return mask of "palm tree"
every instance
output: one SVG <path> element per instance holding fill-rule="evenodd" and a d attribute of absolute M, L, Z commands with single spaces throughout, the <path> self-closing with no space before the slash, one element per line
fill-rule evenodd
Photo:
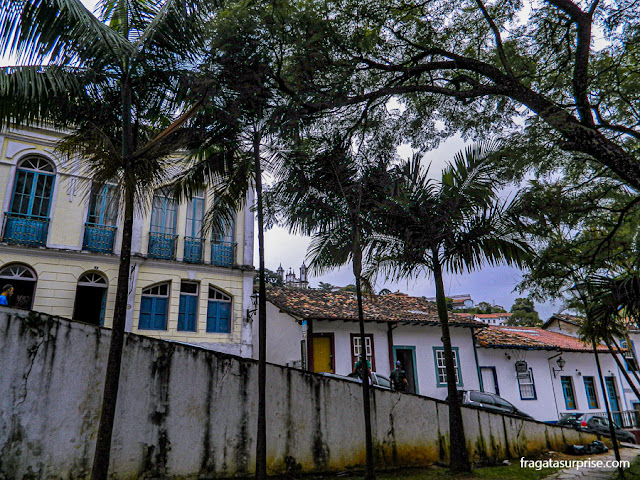
<path fill-rule="evenodd" d="M 363 309 L 363 289 L 372 291 L 363 275 L 363 255 L 370 248 L 377 212 L 393 189 L 388 167 L 394 158 L 391 148 L 382 148 L 382 142 L 370 146 L 361 138 L 359 150 L 353 149 L 354 139 L 350 136 L 333 135 L 322 138 L 301 139 L 294 150 L 301 153 L 290 157 L 277 173 L 276 183 L 267 195 L 274 215 L 294 233 L 313 236 L 309 252 L 310 268 L 317 273 L 351 263 L 355 281 L 361 346 L 365 344 L 365 329 Z M 367 380 L 369 375 L 365 349 L 361 348 L 360 362 L 363 367 L 363 407 L 365 426 L 366 468 L 365 479 L 374 479 L 375 475 L 370 411 L 370 386 Z"/>
<path fill-rule="evenodd" d="M 382 226 L 387 240 L 377 245 L 373 264 L 369 267 L 372 273 L 378 272 L 394 279 L 408 278 L 424 273 L 434 275 L 437 309 L 441 325 L 448 389 L 450 441 L 450 468 L 454 473 L 471 471 L 464 433 L 450 333 L 446 298 L 443 280 L 444 272 L 458 273 L 475 270 L 484 264 L 495 265 L 500 263 L 521 266 L 530 250 L 524 239 L 518 234 L 514 219 L 510 216 L 510 208 L 518 202 L 500 202 L 497 192 L 496 170 L 492 163 L 493 156 L 497 153 L 498 145 L 492 142 L 473 144 L 456 155 L 453 162 L 443 171 L 439 183 L 429 177 L 428 172 L 421 169 L 417 155 L 397 169 L 398 190 L 391 200 Z"/>
<path fill-rule="evenodd" d="M 198 142 L 198 125 L 191 120 L 201 105 L 189 85 L 194 81 L 193 69 L 205 44 L 205 24 L 212 11 L 211 3 L 191 0 L 113 0 L 102 2 L 99 19 L 87 10 L 79 0 L 0 0 L 0 50 L 16 56 L 19 65 L 0 70 L 0 124 L 45 123 L 70 133 L 60 147 L 68 153 L 82 155 L 86 166 L 98 183 L 117 178 L 122 190 L 124 219 L 114 315 L 101 414 L 92 473 L 92 479 L 106 479 L 122 357 L 130 264 L 134 208 L 144 202 L 146 193 L 159 180 L 171 154 L 182 148 L 189 148 Z"/>

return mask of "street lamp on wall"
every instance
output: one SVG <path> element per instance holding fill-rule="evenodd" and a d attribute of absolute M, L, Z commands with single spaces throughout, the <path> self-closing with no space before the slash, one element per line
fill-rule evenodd
<path fill-rule="evenodd" d="M 566 363 L 566 361 L 561 357 L 559 357 L 556 362 L 559 368 L 558 369 L 552 368 L 553 373 L 555 378 L 557 377 L 557 373 L 564 371 L 564 367 Z"/>

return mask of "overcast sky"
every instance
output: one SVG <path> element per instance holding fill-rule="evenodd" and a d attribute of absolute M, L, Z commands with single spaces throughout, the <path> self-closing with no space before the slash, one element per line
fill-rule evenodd
<path fill-rule="evenodd" d="M 500 305 L 509 310 L 515 298 L 521 296 L 512 291 L 522 276 L 520 270 L 507 267 L 483 268 L 471 274 L 445 277 L 445 287 L 447 295 L 470 294 L 476 303 L 483 301 Z M 286 230 L 277 227 L 265 232 L 266 267 L 275 271 L 281 263 L 286 272 L 292 267 L 299 277 L 299 268 L 304 261 L 309 240 L 303 237 L 290 235 Z M 431 278 L 422 277 L 398 283 L 377 282 L 376 289 L 388 288 L 394 291 L 398 290 L 413 296 L 435 296 L 435 287 Z M 458 150 L 464 147 L 462 140 L 458 138 L 448 141 L 436 150 L 426 155 L 427 163 L 432 162 L 431 170 L 434 174 L 442 169 Z M 318 277 L 310 277 L 311 287 L 317 286 L 320 281 L 342 286 L 355 282 L 349 266 Z M 546 319 L 561 308 L 549 303 L 536 305 L 542 319 Z M 82 0 L 87 7 L 93 10 L 96 0 Z M 9 65 L 14 63 L 6 57 L 0 59 L 0 64 Z M 256 241 L 255 264 L 257 264 L 257 236 Z"/>

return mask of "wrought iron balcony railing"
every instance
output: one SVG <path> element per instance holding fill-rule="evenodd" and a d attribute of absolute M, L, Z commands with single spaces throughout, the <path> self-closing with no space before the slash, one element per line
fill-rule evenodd
<path fill-rule="evenodd" d="M 112 253 L 117 227 L 90 223 L 86 223 L 85 228 L 83 244 L 83 249 L 94 252 L 105 253 Z"/>
<path fill-rule="evenodd" d="M 211 247 L 211 264 L 218 266 L 229 267 L 233 266 L 235 254 L 236 243 L 217 241 L 213 241 Z"/>
<path fill-rule="evenodd" d="M 174 260 L 176 256 L 176 248 L 178 235 L 150 232 L 149 237 L 148 251 L 147 256 L 151 258 Z"/>
<path fill-rule="evenodd" d="M 203 263 L 203 246 L 204 242 L 201 238 L 191 237 L 184 237 L 184 254 L 183 261 L 189 263 Z"/>
<path fill-rule="evenodd" d="M 3 241 L 14 244 L 34 246 L 45 246 L 48 232 L 49 218 L 5 212 L 4 218 L 3 235 Z"/>

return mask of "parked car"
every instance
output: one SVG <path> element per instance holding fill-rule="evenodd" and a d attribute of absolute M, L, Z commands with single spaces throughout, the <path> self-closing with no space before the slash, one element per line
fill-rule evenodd
<path fill-rule="evenodd" d="M 371 373 L 373 385 L 384 389 L 391 390 L 391 383 L 390 378 L 386 376 L 372 371 Z M 356 372 L 352 372 L 347 377 L 355 379 L 359 381 L 358 375 Z"/>
<path fill-rule="evenodd" d="M 608 418 L 592 414 L 579 413 L 565 413 L 561 415 L 557 425 L 568 426 L 584 432 L 593 433 L 609 437 L 610 433 L 609 421 Z M 622 429 L 613 421 L 614 430 L 616 438 L 620 441 L 634 444 L 637 443 L 635 437 L 632 433 Z"/>
<path fill-rule="evenodd" d="M 372 376 L 373 385 L 380 388 L 388 390 L 392 389 L 390 379 L 386 376 L 375 372 L 371 372 Z M 322 372 L 321 375 L 333 378 L 355 382 L 359 382 L 359 378 L 355 372 L 351 373 L 346 376 L 325 372 Z"/>
<path fill-rule="evenodd" d="M 473 406 L 496 413 L 505 413 L 521 417 L 530 420 L 534 420 L 534 418 L 520 410 L 506 400 L 493 393 L 484 392 L 472 390 L 458 390 L 461 400 L 461 404 L 464 406 Z"/>

